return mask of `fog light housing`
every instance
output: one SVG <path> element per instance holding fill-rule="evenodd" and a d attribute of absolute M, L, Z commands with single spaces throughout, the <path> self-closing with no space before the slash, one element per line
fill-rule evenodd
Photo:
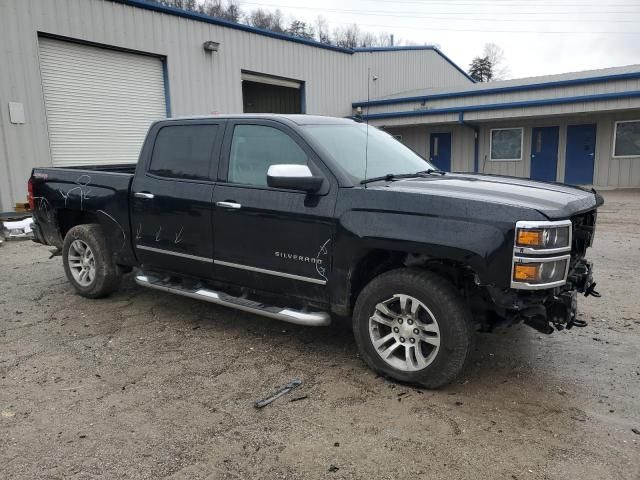
<path fill-rule="evenodd" d="M 529 258 L 515 257 L 513 266 L 511 287 L 515 288 L 536 289 L 548 288 L 565 284 L 569 265 L 570 256 L 568 256 L 549 258 Z"/>

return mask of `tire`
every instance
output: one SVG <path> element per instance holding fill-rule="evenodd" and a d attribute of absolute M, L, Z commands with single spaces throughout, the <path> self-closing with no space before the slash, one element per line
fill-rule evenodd
<path fill-rule="evenodd" d="M 106 242 L 101 226 L 97 224 L 76 225 L 68 231 L 63 242 L 62 257 L 66 276 L 78 294 L 87 298 L 99 298 L 107 296 L 119 288 L 121 277 L 120 270 L 113 260 L 113 253 Z M 82 255 L 81 244 L 89 249 L 90 255 Z M 80 273 L 83 269 L 87 271 L 83 278 Z M 93 271 L 92 276 L 87 272 Z"/>
<path fill-rule="evenodd" d="M 463 299 L 449 282 L 435 273 L 423 270 L 406 268 L 387 272 L 373 279 L 362 291 L 357 299 L 352 320 L 355 339 L 362 357 L 369 367 L 380 374 L 401 382 L 414 384 L 431 389 L 442 387 L 452 382 L 462 371 L 472 349 L 474 335 L 470 312 Z M 416 311 L 412 315 L 412 306 Z"/>

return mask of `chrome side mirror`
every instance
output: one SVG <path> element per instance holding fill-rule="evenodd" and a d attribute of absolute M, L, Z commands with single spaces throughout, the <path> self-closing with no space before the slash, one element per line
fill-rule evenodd
<path fill-rule="evenodd" d="M 323 177 L 313 175 L 311 171 L 307 165 L 291 164 L 270 165 L 267 174 L 267 183 L 269 187 L 304 191 L 310 193 L 318 191 L 321 187 L 323 182 Z"/>

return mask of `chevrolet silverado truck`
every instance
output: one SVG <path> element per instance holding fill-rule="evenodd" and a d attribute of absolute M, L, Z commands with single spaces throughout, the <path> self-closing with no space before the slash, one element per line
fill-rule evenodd
<path fill-rule="evenodd" d="M 354 120 L 302 115 L 236 115 L 161 120 L 151 125 L 137 164 L 98 167 L 34 168 L 28 184 L 36 241 L 59 248 L 67 278 L 78 294 L 91 299 L 106 296 L 118 288 L 123 274 L 132 271 L 139 285 L 301 325 L 328 326 L 333 319 L 350 318 L 361 357 L 373 370 L 396 380 L 435 389 L 454 380 L 468 359 L 476 331 L 522 322 L 544 333 L 583 324 L 576 316 L 578 294 L 595 295 L 591 263 L 584 258 L 593 241 L 597 209 L 604 201 L 595 191 L 561 184 L 479 174 L 442 172 L 387 133 Z"/>

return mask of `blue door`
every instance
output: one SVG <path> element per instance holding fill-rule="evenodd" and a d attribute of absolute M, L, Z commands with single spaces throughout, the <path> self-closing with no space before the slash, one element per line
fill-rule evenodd
<path fill-rule="evenodd" d="M 445 171 L 451 171 L 451 133 L 432 133 L 430 139 L 430 161 L 439 169 Z"/>
<path fill-rule="evenodd" d="M 584 125 L 572 125 L 567 127 L 566 165 L 565 168 L 565 183 L 574 184 L 592 184 L 593 182 L 596 135 L 596 124 L 586 124 Z"/>
<path fill-rule="evenodd" d="M 531 156 L 531 171 L 530 178 L 543 181 L 556 181 L 559 131 L 559 127 L 537 127 L 532 129 Z"/>

